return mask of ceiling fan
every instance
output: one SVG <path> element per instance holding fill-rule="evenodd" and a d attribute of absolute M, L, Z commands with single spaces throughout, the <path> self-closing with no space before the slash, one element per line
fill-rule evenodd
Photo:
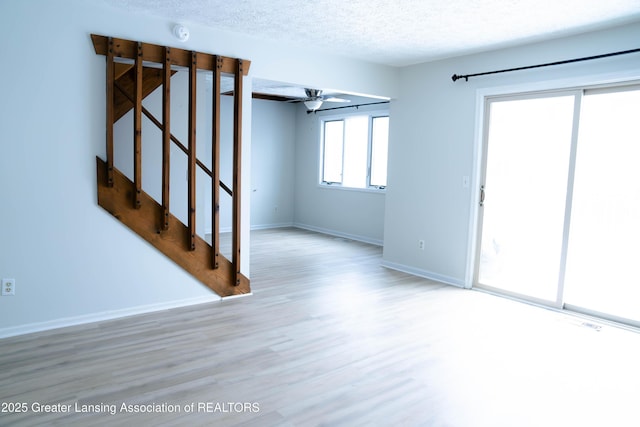
<path fill-rule="evenodd" d="M 321 106 L 323 102 L 352 102 L 347 99 L 330 96 L 322 96 L 322 90 L 306 88 L 305 89 L 306 98 L 302 99 L 298 99 L 292 102 L 303 102 L 307 108 L 308 112 L 316 111 Z"/>

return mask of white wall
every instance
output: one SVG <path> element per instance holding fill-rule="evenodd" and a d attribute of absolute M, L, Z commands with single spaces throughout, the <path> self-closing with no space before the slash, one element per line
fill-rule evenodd
<path fill-rule="evenodd" d="M 287 81 L 294 75 L 308 83 L 372 94 L 394 96 L 396 69 L 312 53 L 301 48 L 288 47 L 192 25 L 190 40 L 183 45 L 171 36 L 172 21 L 150 16 L 121 12 L 100 2 L 31 0 L 3 0 L 0 4 L 0 34 L 5 42 L 0 45 L 0 57 L 4 58 L 0 81 L 0 127 L 2 134 L 0 145 L 0 276 L 17 279 L 16 296 L 0 298 L 0 336 L 9 335 L 217 298 L 212 292 L 168 260 L 96 204 L 95 156 L 104 158 L 105 118 L 105 58 L 95 54 L 90 38 L 93 33 L 180 47 L 252 60 L 250 75 L 244 82 L 250 88 L 252 76 Z M 243 207 L 251 207 L 251 93 L 245 89 L 243 131 Z M 249 244 L 249 214 L 242 215 L 243 247 Z M 243 272 L 249 274 L 249 251 L 242 251 Z"/>
<path fill-rule="evenodd" d="M 292 225 L 294 216 L 295 151 L 296 105 L 279 102 L 254 99 L 253 104 L 252 140 L 251 225 L 252 229 L 286 226 Z"/>
<path fill-rule="evenodd" d="M 542 85 L 557 80 L 564 80 L 567 85 L 586 77 L 633 71 L 640 76 L 640 54 L 635 54 L 553 67 L 473 78 L 468 81 L 451 82 L 452 74 L 465 74 L 551 62 L 636 48 L 640 39 L 640 23 L 569 38 L 402 68 L 399 97 L 391 106 L 389 168 L 384 239 L 384 265 L 459 285 L 469 285 L 469 239 L 475 230 L 470 227 L 471 215 L 476 211 L 474 198 L 477 188 L 475 173 L 474 144 L 476 140 L 476 95 L 479 90 L 512 85 Z M 473 178 L 471 188 L 463 188 L 461 178 L 466 175 Z M 417 249 L 420 238 L 426 241 L 425 251 Z"/>
<path fill-rule="evenodd" d="M 296 140 L 296 161 L 295 210 L 294 220 L 296 226 L 380 245 L 382 244 L 384 229 L 385 193 L 362 190 L 340 189 L 319 185 L 319 169 L 321 152 L 320 145 L 321 118 L 326 114 L 335 115 L 336 111 L 329 111 L 325 113 L 307 114 L 305 108 L 301 107 L 297 113 Z M 371 110 L 380 111 L 381 107 L 388 110 L 388 103 L 386 106 L 362 107 L 357 110 L 362 112 Z M 350 108 L 346 113 L 354 113 Z"/>

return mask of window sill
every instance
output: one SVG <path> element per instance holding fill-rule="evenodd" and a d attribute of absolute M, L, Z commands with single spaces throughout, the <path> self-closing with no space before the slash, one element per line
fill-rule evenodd
<path fill-rule="evenodd" d="M 354 192 L 370 193 L 384 195 L 386 194 L 386 186 L 384 189 L 368 188 L 344 187 L 345 186 L 336 185 L 318 184 L 318 187 L 322 189 L 331 190 L 349 191 Z"/>

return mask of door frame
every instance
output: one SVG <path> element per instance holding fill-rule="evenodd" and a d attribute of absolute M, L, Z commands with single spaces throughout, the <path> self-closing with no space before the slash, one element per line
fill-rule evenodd
<path fill-rule="evenodd" d="M 569 155 L 569 163 L 567 167 L 567 175 L 565 184 L 566 192 L 563 214 L 563 227 L 561 243 L 560 261 L 555 300 L 547 300 L 503 289 L 481 284 L 478 282 L 480 266 L 480 258 L 482 243 L 482 233 L 484 222 L 484 207 L 482 203 L 483 196 L 479 195 L 480 199 L 477 204 L 476 239 L 476 244 L 474 257 L 475 261 L 473 268 L 472 287 L 510 296 L 511 297 L 555 308 L 562 309 L 564 303 L 563 298 L 565 264 L 567 253 L 575 168 L 575 162 L 580 114 L 580 107 L 583 93 L 582 89 L 556 89 L 552 90 L 534 91 L 522 93 L 486 96 L 483 103 L 483 115 L 482 154 L 479 167 L 479 176 L 480 194 L 484 192 L 486 184 L 490 122 L 491 118 L 490 105 L 495 102 L 529 100 L 557 97 L 573 97 L 573 108 Z"/>
<path fill-rule="evenodd" d="M 569 233 L 571 201 L 573 194 L 573 181 L 575 166 L 579 120 L 580 114 L 574 114 L 569 171 L 569 181 L 567 189 L 567 199 L 564 228 L 560 280 L 555 304 L 550 306 L 548 301 L 541 301 L 534 298 L 527 298 L 499 290 L 481 288 L 474 286 L 478 276 L 479 258 L 482 219 L 480 201 L 480 188 L 484 182 L 487 151 L 485 147 L 485 141 L 487 137 L 489 115 L 486 108 L 491 99 L 523 95 L 565 92 L 579 92 L 574 108 L 579 108 L 585 90 L 619 85 L 638 84 L 640 80 L 640 69 L 630 71 L 584 76 L 574 78 L 531 83 L 480 88 L 476 90 L 475 109 L 475 122 L 470 199 L 470 211 L 468 229 L 467 261 L 464 287 L 468 289 L 477 289 L 560 311 L 566 310 L 619 323 L 621 319 L 610 316 L 604 317 L 599 313 L 565 304 L 563 300 L 563 283 Z"/>

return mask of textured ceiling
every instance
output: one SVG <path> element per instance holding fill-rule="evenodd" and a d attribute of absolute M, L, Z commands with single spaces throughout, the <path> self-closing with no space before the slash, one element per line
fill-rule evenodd
<path fill-rule="evenodd" d="M 134 12 L 156 15 L 186 24 L 197 23 L 261 38 L 297 44 L 308 48 L 394 66 L 406 65 L 582 32 L 640 20 L 640 0 L 314 0 L 100 0 L 112 6 Z"/>

